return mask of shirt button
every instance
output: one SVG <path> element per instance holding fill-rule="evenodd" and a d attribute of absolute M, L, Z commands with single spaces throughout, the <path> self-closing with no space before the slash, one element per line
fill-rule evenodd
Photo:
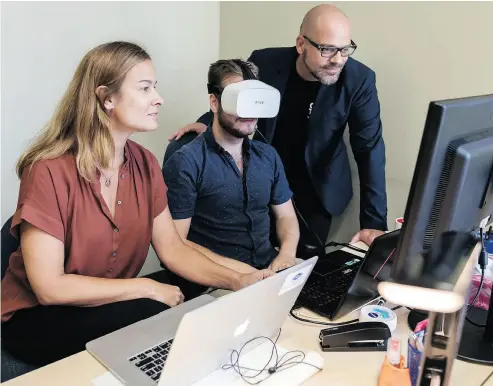
<path fill-rule="evenodd" d="M 122 180 L 124 178 L 124 174 L 121 174 L 120 177 Z"/>
<path fill-rule="evenodd" d="M 116 252 L 113 252 L 112 255 L 113 257 L 116 256 Z"/>
<path fill-rule="evenodd" d="M 117 201 L 117 204 L 120 205 L 122 204 L 122 201 Z"/>
<path fill-rule="evenodd" d="M 109 268 L 108 267 L 107 272 L 111 273 L 113 270 L 113 268 Z"/>

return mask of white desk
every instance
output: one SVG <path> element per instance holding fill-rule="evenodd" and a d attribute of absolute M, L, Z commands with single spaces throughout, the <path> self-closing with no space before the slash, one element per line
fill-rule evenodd
<path fill-rule="evenodd" d="M 303 386 L 376 386 L 381 365 L 386 352 L 369 352 L 335 353 L 321 352 L 325 362 L 324 369 L 305 382 Z M 86 351 L 79 353 L 29 373 L 5 383 L 6 386 L 26 386 L 39 385 L 62 386 L 92 386 L 91 380 L 108 371 Z M 288 316 L 282 328 L 279 344 L 284 347 L 291 350 L 295 349 L 304 351 L 313 350 L 320 352 L 318 345 L 318 335 L 323 326 L 314 326 L 301 323 Z M 493 367 L 477 365 L 455 360 L 453 365 L 451 386 L 493 386 Z M 406 348 L 409 331 L 407 325 L 407 309 L 401 308 L 396 311 L 398 318 L 397 334 Z M 342 321 L 357 318 L 358 313 L 353 313 L 346 316 Z"/>

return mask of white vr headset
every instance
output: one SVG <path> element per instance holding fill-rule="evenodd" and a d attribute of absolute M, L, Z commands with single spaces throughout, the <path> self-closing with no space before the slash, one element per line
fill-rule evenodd
<path fill-rule="evenodd" d="M 235 115 L 241 118 L 270 118 L 275 117 L 278 113 L 280 105 L 280 93 L 276 88 L 272 87 L 267 84 L 256 79 L 254 74 L 246 66 L 241 65 L 244 80 L 236 83 L 232 83 L 226 86 L 221 94 L 221 105 L 223 110 L 228 114 Z M 208 92 L 217 95 L 217 90 L 208 83 Z"/>
<path fill-rule="evenodd" d="M 276 89 L 258 80 L 244 80 L 239 82 L 230 84 L 225 87 L 221 96 L 221 104 L 224 111 L 229 114 L 237 116 L 241 118 L 270 118 L 274 117 L 278 114 L 280 103 L 280 92 Z"/>

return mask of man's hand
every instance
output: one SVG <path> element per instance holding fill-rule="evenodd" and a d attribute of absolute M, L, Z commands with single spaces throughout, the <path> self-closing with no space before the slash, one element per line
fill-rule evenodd
<path fill-rule="evenodd" d="M 180 129 L 175 133 L 171 135 L 168 139 L 170 141 L 174 139 L 176 140 L 180 139 L 183 135 L 191 131 L 193 131 L 197 133 L 197 134 L 201 134 L 206 131 L 207 127 L 205 124 L 196 122 L 197 123 L 192 123 L 187 125 Z"/>
<path fill-rule="evenodd" d="M 234 286 L 233 290 L 236 291 L 243 288 L 262 280 L 275 274 L 274 272 L 267 269 L 263 269 L 265 270 L 258 270 L 255 272 L 247 274 L 241 274 L 240 273 L 238 282 Z"/>
<path fill-rule="evenodd" d="M 353 244 L 359 241 L 361 241 L 365 243 L 365 244 L 369 246 L 373 243 L 374 239 L 386 233 L 380 230 L 372 229 L 363 229 L 357 233 L 352 239 L 350 243 Z"/>
<path fill-rule="evenodd" d="M 296 257 L 294 256 L 289 255 L 281 253 L 272 261 L 272 262 L 269 267 L 272 271 L 276 272 L 282 269 L 288 268 L 292 266 L 296 265 Z"/>

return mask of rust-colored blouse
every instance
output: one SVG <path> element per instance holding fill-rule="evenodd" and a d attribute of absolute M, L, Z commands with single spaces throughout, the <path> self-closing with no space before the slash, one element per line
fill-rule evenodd
<path fill-rule="evenodd" d="M 38 161 L 32 169 L 28 167 L 22 175 L 17 209 L 13 218 L 11 232 L 18 239 L 20 223 L 26 221 L 62 241 L 65 247 L 65 273 L 108 278 L 132 278 L 138 274 L 144 263 L 150 246 L 153 221 L 155 217 L 164 211 L 167 205 L 166 188 L 158 161 L 151 152 L 132 141 L 127 141 L 125 148 L 125 160 L 118 174 L 112 177 L 112 182 L 118 177 L 118 184 L 114 220 L 101 194 L 100 180 L 89 182 L 78 174 L 74 156 L 68 155 L 51 160 Z M 9 267 L 1 284 L 1 291 L 2 322 L 6 321 L 18 310 L 33 307 L 39 304 L 27 278 L 21 247 L 10 256 Z"/>

